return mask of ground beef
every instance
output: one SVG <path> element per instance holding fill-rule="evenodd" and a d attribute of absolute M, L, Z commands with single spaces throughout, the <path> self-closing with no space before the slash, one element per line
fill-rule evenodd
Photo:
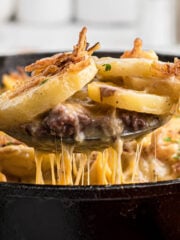
<path fill-rule="evenodd" d="M 61 104 L 51 111 L 49 115 L 44 119 L 43 124 L 45 128 L 49 129 L 52 135 L 54 135 L 62 137 L 70 137 L 76 135 L 91 123 L 91 119 L 90 118 L 86 112 L 83 112 L 81 108 L 73 108 L 72 105 L 67 104 L 65 105 Z"/>
<path fill-rule="evenodd" d="M 126 132 L 137 131 L 148 127 L 153 124 L 155 125 L 159 119 L 152 115 L 127 111 L 123 110 L 116 110 L 112 107 L 104 108 L 97 108 L 97 104 L 95 104 L 95 108 L 86 106 L 74 102 L 72 103 L 68 103 L 60 104 L 57 106 L 44 117 L 42 117 L 38 120 L 31 123 L 25 124 L 23 127 L 28 134 L 28 135 L 38 137 L 49 136 L 56 136 L 62 138 L 72 138 L 77 140 L 82 133 L 85 138 L 90 138 L 95 137 L 96 139 L 100 139 L 110 137 L 116 137 L 121 135 L 122 131 Z"/>
<path fill-rule="evenodd" d="M 147 120 L 147 114 L 146 116 L 143 114 L 138 113 L 134 112 L 131 112 L 131 114 L 127 111 L 125 112 L 121 112 L 121 115 L 120 116 L 123 122 L 126 127 L 133 131 L 137 131 L 142 129 L 146 126 Z"/>

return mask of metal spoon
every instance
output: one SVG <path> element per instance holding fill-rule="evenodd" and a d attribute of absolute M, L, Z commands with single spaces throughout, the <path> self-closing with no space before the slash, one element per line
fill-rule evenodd
<path fill-rule="evenodd" d="M 39 135 L 34 136 L 27 133 L 27 131 L 22 131 L 22 129 L 9 129 L 5 132 L 12 136 L 25 143 L 29 146 L 41 151 L 54 152 L 61 152 L 62 144 L 74 147 L 74 152 L 83 152 L 97 150 L 102 150 L 112 145 L 118 139 L 116 138 L 121 138 L 122 140 L 127 141 L 139 138 L 151 132 L 165 124 L 169 120 L 171 116 L 164 116 L 160 117 L 154 116 L 154 122 L 151 115 L 151 120 L 149 124 L 144 128 L 140 130 L 132 130 L 125 127 L 120 135 L 107 136 L 98 134 L 96 136 L 94 130 L 94 135 L 86 135 L 82 142 L 78 140 L 73 137 L 61 137 L 63 138 L 53 136 L 49 134 Z"/>

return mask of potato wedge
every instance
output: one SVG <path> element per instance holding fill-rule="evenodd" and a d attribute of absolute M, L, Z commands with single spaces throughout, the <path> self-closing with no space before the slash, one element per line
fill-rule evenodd
<path fill-rule="evenodd" d="M 176 77 L 172 77 L 163 79 L 157 79 L 155 78 L 151 79 L 147 78 L 131 77 L 123 77 L 123 81 L 125 86 L 130 89 L 141 91 L 145 91 L 149 93 L 156 94 L 162 96 L 168 96 L 173 100 L 171 101 L 177 102 L 179 98 L 180 88 L 180 81 Z"/>
<path fill-rule="evenodd" d="M 99 78 L 103 79 L 107 79 L 111 80 L 111 78 L 126 77 L 126 76 L 131 77 L 137 77 L 154 78 L 158 78 L 160 79 L 169 77 L 180 74 L 179 69 L 179 65 L 178 67 L 179 62 L 177 61 L 174 63 L 168 63 L 155 60 L 151 59 L 139 58 L 120 58 L 122 59 L 108 57 L 104 57 L 99 59 L 95 58 L 97 69 L 98 67 L 98 74 Z"/>
<path fill-rule="evenodd" d="M 97 71 L 95 64 L 93 59 L 91 59 L 90 64 L 81 70 L 73 71 L 74 72 L 68 71 L 63 74 L 50 77 L 48 77 L 41 82 L 37 85 L 25 91 L 18 95 L 11 98 L 11 91 L 7 91 L 0 96 L 0 123 L 1 129 L 7 128 L 8 126 L 12 126 L 12 118 L 14 125 L 30 121 L 39 114 L 47 111 L 55 106 L 60 103 L 64 101 L 71 96 L 77 91 L 81 89 L 88 83 L 92 80 L 95 75 Z"/>
<path fill-rule="evenodd" d="M 144 92 L 126 89 L 117 86 L 111 83 L 93 82 L 88 85 L 88 94 L 91 99 L 97 102 L 101 103 L 108 104 L 117 108 L 133 111 L 146 113 L 159 115 L 169 113 L 173 105 L 170 98 L 165 96 L 158 96 L 153 94 L 149 94 Z"/>
<path fill-rule="evenodd" d="M 13 90 L 5 92 L 4 94 L 0 95 L 0 129 L 5 131 L 11 127 L 13 128 L 22 124 L 33 120 L 40 114 L 47 112 L 58 104 L 63 102 L 85 86 L 88 83 L 93 79 L 97 72 L 97 69 L 94 60 L 91 56 L 94 50 L 98 48 L 100 44 L 97 44 L 89 49 L 87 49 L 86 33 L 87 29 L 84 27 L 79 34 L 78 43 L 73 47 L 73 51 L 64 53 L 56 54 L 50 57 L 41 59 L 25 67 L 25 71 L 31 72 L 31 76 L 20 85 L 16 86 Z"/>

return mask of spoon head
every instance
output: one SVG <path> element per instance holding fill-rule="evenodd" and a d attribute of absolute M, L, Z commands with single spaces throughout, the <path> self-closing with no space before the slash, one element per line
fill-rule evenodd
<path fill-rule="evenodd" d="M 160 117 L 154 116 L 154 119 L 151 115 L 151 119 L 147 125 L 143 129 L 139 130 L 133 130 L 125 126 L 121 134 L 122 135 L 106 136 L 100 136 L 99 134 L 91 136 L 87 136 L 81 141 L 77 140 L 73 137 L 65 137 L 61 138 L 50 135 L 36 136 L 28 135 L 28 133 L 24 131 L 20 131 L 20 129 L 9 129 L 5 132 L 12 136 L 27 144 L 28 146 L 33 147 L 37 150 L 41 151 L 52 152 L 61 152 L 62 148 L 62 145 L 66 145 L 72 147 L 74 152 L 100 151 L 114 144 L 118 138 L 120 138 L 125 141 L 128 141 L 142 137 L 147 134 L 151 132 L 165 124 L 170 118 L 170 116 L 164 116 Z"/>

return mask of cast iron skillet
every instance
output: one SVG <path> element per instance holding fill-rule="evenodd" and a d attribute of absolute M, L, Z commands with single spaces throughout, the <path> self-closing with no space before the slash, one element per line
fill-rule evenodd
<path fill-rule="evenodd" d="M 174 180 L 164 182 L 143 184 L 103 186 L 55 186 L 6 183 L 0 183 L 0 240 L 100 240 L 130 239 L 134 240 L 167 239 L 180 240 L 180 180 Z M 42 53 L 40 54 L 34 54 L 0 57 L 0 75 L 16 69 L 16 66 L 23 66 L 33 62 L 37 59 L 52 55 L 52 53 Z M 98 56 L 111 56 L 118 57 L 121 53 L 99 52 Z M 160 59 L 167 61 L 173 61 L 173 56 L 160 55 Z"/>

